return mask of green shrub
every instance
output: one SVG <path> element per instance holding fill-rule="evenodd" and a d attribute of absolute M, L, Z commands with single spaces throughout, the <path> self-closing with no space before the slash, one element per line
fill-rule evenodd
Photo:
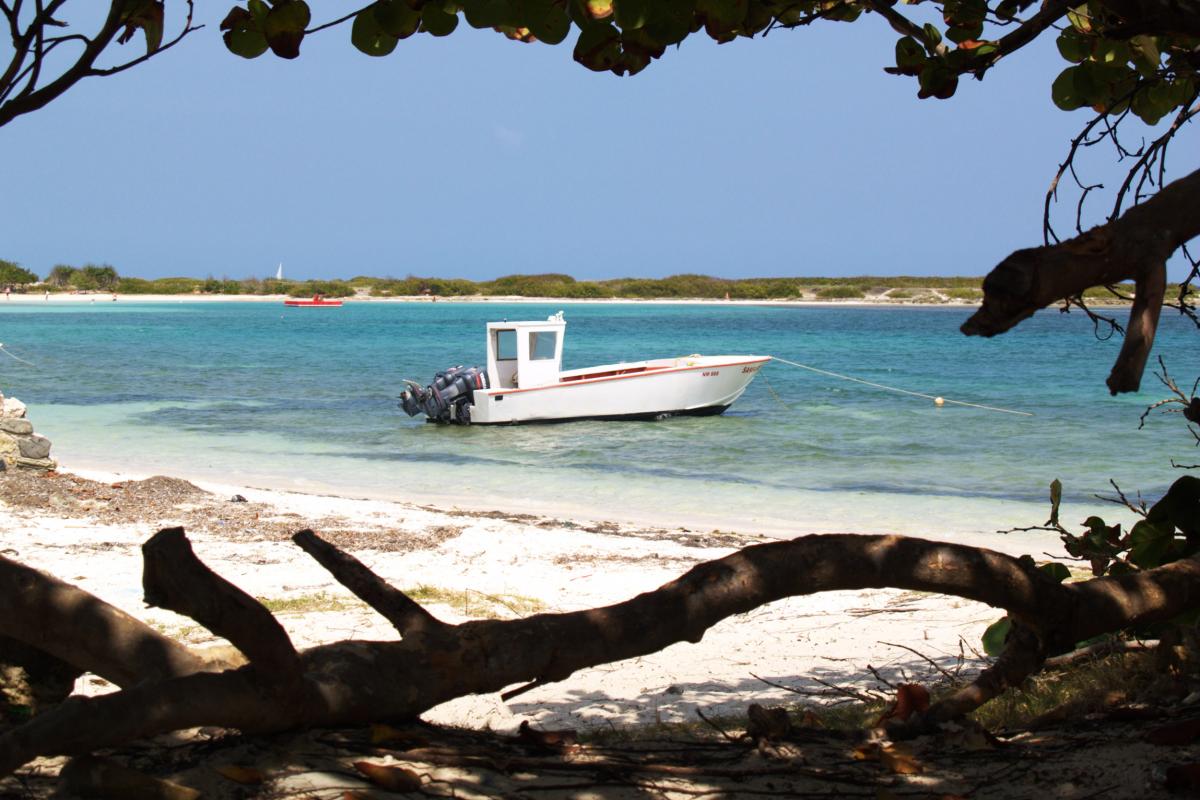
<path fill-rule="evenodd" d="M 860 287 L 849 285 L 835 285 L 833 286 L 823 286 L 818 288 L 816 292 L 817 296 L 821 299 L 852 299 L 864 297 L 864 293 Z"/>

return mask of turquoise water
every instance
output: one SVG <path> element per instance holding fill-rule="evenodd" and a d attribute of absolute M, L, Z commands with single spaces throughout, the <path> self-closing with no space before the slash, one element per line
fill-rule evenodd
<path fill-rule="evenodd" d="M 35 367 L 0 356 L 0 390 L 24 401 L 64 467 L 103 469 L 139 475 L 165 473 L 238 484 L 514 510 L 557 511 L 599 518 L 650 519 L 696 526 L 783 531 L 835 530 L 965 534 L 1044 521 L 1048 481 L 1063 479 L 1069 520 L 1097 511 L 1120 516 L 1091 495 L 1110 492 L 1109 478 L 1154 497 L 1178 475 L 1168 460 L 1200 461 L 1178 417 L 1155 418 L 1139 432 L 1137 415 L 1164 392 L 1149 375 L 1139 396 L 1110 398 L 1102 384 L 1120 343 L 1097 341 L 1083 317 L 1044 311 L 1012 333 L 993 340 L 967 339 L 956 332 L 968 312 L 960 308 L 776 307 L 629 304 L 568 305 L 564 368 L 697 352 L 769 354 L 913 391 L 1033 412 L 1029 417 L 933 404 L 772 363 L 725 416 L 640 422 L 461 428 L 434 426 L 406 417 L 395 404 L 405 376 L 425 382 L 446 365 L 482 363 L 486 320 L 545 318 L 561 305 L 357 303 L 336 310 L 286 309 L 273 303 L 135 303 L 124 300 L 114 304 L 0 307 L 0 341 Z M 1156 349 L 1183 381 L 1197 374 L 1193 331 L 1168 313 Z"/>

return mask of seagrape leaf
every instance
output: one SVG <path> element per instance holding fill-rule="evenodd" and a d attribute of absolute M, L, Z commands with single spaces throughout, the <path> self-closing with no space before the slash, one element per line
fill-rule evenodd
<path fill-rule="evenodd" d="M 373 14 L 380 29 L 388 35 L 397 39 L 404 39 L 412 35 L 418 30 L 421 20 L 421 13 L 415 10 L 404 0 L 381 0 L 373 5 L 369 11 Z"/>
<path fill-rule="evenodd" d="M 248 0 L 247 8 L 256 23 L 260 28 L 265 22 L 266 17 L 270 10 L 270 6 L 263 0 Z"/>
<path fill-rule="evenodd" d="M 708 35 L 713 38 L 719 38 L 724 35 L 730 35 L 741 26 L 747 15 L 748 0 L 698 0 L 695 4 L 695 14 L 702 22 Z"/>
<path fill-rule="evenodd" d="M 574 60 L 589 69 L 596 71 L 605 71 L 613 69 L 621 60 L 620 33 L 611 23 L 582 28 L 573 53 Z"/>
<path fill-rule="evenodd" d="M 386 56 L 394 50 L 398 42 L 398 38 L 384 31 L 372 6 L 362 10 L 355 18 L 351 30 L 351 41 L 354 47 L 364 54 L 375 57 Z"/>
<path fill-rule="evenodd" d="M 922 99 L 933 97 L 940 99 L 947 99 L 955 93 L 959 77 L 944 63 L 937 59 L 930 59 L 921 70 L 918 77 L 920 88 L 917 96 Z"/>
<path fill-rule="evenodd" d="M 650 0 L 613 0 L 613 6 L 617 25 L 623 30 L 629 30 L 643 27 L 649 18 L 651 4 Z"/>
<path fill-rule="evenodd" d="M 1077 87 L 1076 76 L 1081 68 L 1077 66 L 1065 68 L 1053 82 L 1051 93 L 1054 104 L 1062 110 L 1068 111 L 1078 109 L 1089 105 Z"/>
<path fill-rule="evenodd" d="M 1077 29 L 1073 27 L 1068 27 L 1058 36 L 1056 43 L 1061 56 L 1066 60 L 1075 63 L 1081 62 L 1090 56 L 1092 52 L 1093 39 L 1083 34 Z"/>
<path fill-rule="evenodd" d="M 1172 484 L 1168 491 L 1150 510 L 1147 515 L 1147 520 L 1156 523 L 1166 523 L 1178 528 L 1186 535 L 1195 535 L 1200 533 L 1200 478 L 1186 474 Z M 1174 107 L 1174 93 L 1170 86 L 1160 85 L 1151 88 L 1147 94 L 1154 95 L 1157 102 Z"/>
<path fill-rule="evenodd" d="M 515 24 L 517 20 L 513 4 L 507 0 L 466 0 L 463 4 L 463 12 L 468 24 L 475 28 L 491 28 Z"/>
<path fill-rule="evenodd" d="M 277 0 L 263 22 L 263 33 L 272 52 L 281 58 L 292 59 L 298 57 L 305 30 L 311 18 L 310 10 L 305 0 Z"/>
<path fill-rule="evenodd" d="M 911 37 L 903 37 L 897 41 L 895 50 L 896 54 L 897 70 L 899 74 L 908 75 L 919 75 L 927 60 L 924 48 L 917 40 Z"/>
<path fill-rule="evenodd" d="M 1087 4 L 1083 4 L 1067 11 L 1067 17 L 1072 26 L 1085 33 L 1091 32 L 1092 28 Z"/>
<path fill-rule="evenodd" d="M 1002 652 L 1008 635 L 1012 626 L 1010 618 L 1005 616 L 987 628 L 982 637 L 982 645 L 986 654 L 993 657 L 999 656 Z"/>
<path fill-rule="evenodd" d="M 515 0 L 514 5 L 516 22 L 520 25 L 528 28 L 534 40 L 542 41 L 551 44 L 557 44 L 565 39 L 570 29 L 570 20 L 564 8 L 556 4 L 551 0 Z"/>
<path fill-rule="evenodd" d="M 123 21 L 126 27 L 124 31 L 118 38 L 118 43 L 123 44 L 130 40 L 136 30 L 140 28 L 144 32 L 146 43 L 147 53 L 154 53 L 161 45 L 163 35 L 164 17 L 163 3 L 159 0 L 141 0 L 127 4 L 127 9 Z"/>
<path fill-rule="evenodd" d="M 424 6 L 421 12 L 421 29 L 436 37 L 447 36 L 454 31 L 458 23 L 458 15 L 454 13 L 449 13 L 435 4 L 429 3 Z"/>
<path fill-rule="evenodd" d="M 1129 537 L 1130 549 L 1127 561 L 1143 569 L 1160 566 L 1167 561 L 1174 544 L 1174 528 L 1168 524 L 1157 524 L 1144 519 L 1133 525 Z"/>
<path fill-rule="evenodd" d="M 1039 567 L 1038 569 L 1057 582 L 1061 583 L 1070 577 L 1070 570 L 1064 565 L 1057 562 L 1050 562 Z"/>
<path fill-rule="evenodd" d="M 254 18 L 248 10 L 234 6 L 220 24 L 226 47 L 234 54 L 250 59 L 260 56 L 268 49 L 267 41 Z"/>

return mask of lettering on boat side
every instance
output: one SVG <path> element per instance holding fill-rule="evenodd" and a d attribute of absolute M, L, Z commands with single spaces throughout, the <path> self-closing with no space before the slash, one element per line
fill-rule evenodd
<path fill-rule="evenodd" d="M 717 376 L 721 373 L 717 370 L 710 371 L 706 371 L 702 373 L 702 377 L 708 377 Z"/>
<path fill-rule="evenodd" d="M 750 366 L 745 366 L 741 369 L 743 373 L 752 373 L 756 372 L 760 369 L 761 365 L 754 365 Z"/>

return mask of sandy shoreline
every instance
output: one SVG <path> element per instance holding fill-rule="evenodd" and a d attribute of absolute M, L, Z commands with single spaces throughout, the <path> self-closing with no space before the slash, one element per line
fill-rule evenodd
<path fill-rule="evenodd" d="M 523 514 L 436 509 L 406 503 L 309 495 L 204 482 L 204 493 L 171 495 L 180 501 L 139 510 L 135 490 L 190 486 L 179 480 L 157 478 L 138 483 L 116 474 L 89 472 L 66 484 L 69 493 L 47 503 L 14 500 L 8 493 L 0 506 L 0 552 L 74 583 L 171 634 L 200 646 L 216 640 L 189 620 L 142 606 L 139 545 L 161 526 L 183 524 L 199 556 L 217 572 L 257 597 L 269 599 L 299 647 L 341 639 L 393 638 L 389 625 L 350 595 L 286 537 L 305 526 L 331 538 L 398 587 L 417 592 L 433 613 L 452 623 L 484 615 L 508 617 L 541 611 L 570 611 L 616 602 L 658 587 L 698 564 L 767 537 L 728 533 L 701 533 L 676 527 L 580 522 Z M 980 604 L 923 593 L 873 590 L 829 593 L 783 600 L 719 623 L 697 644 L 677 644 L 657 654 L 582 671 L 561 682 L 535 689 L 505 704 L 497 695 L 462 698 L 430 711 L 427 720 L 510 731 L 526 719 L 542 725 L 584 727 L 696 720 L 695 708 L 718 714 L 742 711 L 749 702 L 786 703 L 800 698 L 763 680 L 814 694 L 829 691 L 819 682 L 873 684 L 868 665 L 889 677 L 920 681 L 934 670 L 925 660 L 895 645 L 905 644 L 951 668 L 965 654 L 969 668 L 980 665 L 972 653 L 984 628 L 1000 614 Z M 15 489 L 18 477 L 0 474 L 0 489 Z M 85 676 L 80 688 L 89 692 L 106 689 Z"/>

